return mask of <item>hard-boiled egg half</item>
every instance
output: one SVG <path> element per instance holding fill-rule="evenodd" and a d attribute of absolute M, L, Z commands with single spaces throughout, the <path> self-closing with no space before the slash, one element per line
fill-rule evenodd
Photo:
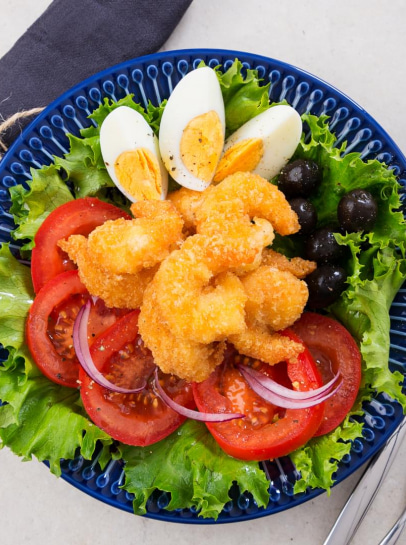
<path fill-rule="evenodd" d="M 120 106 L 109 113 L 102 124 L 100 132 L 100 143 L 102 155 L 108 172 L 114 183 L 125 196 L 133 202 L 146 199 L 164 199 L 167 193 L 168 183 L 168 174 L 163 164 L 160 156 L 158 140 L 150 126 L 140 113 L 127 106 Z"/>
<path fill-rule="evenodd" d="M 302 123 L 299 113 L 289 105 L 278 105 L 272 107 L 253 118 L 243 125 L 227 139 L 224 148 L 224 152 L 214 177 L 214 182 L 220 182 L 229 175 L 239 171 L 250 171 L 269 180 L 279 173 L 294 153 L 300 140 L 302 132 Z"/>
<path fill-rule="evenodd" d="M 225 126 L 225 117 L 224 104 L 220 87 L 215 71 L 208 67 L 201 67 L 189 73 L 178 83 L 168 100 L 162 116 L 159 135 L 159 143 L 162 159 L 169 173 L 179 184 L 193 190 L 202 191 L 208 187 L 212 181 L 224 146 Z"/>

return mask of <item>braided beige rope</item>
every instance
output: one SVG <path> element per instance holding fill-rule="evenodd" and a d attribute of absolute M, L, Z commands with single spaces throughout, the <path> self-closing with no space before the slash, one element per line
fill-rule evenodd
<path fill-rule="evenodd" d="M 33 108 L 29 110 L 18 112 L 14 114 L 0 124 L 0 161 L 4 153 L 9 149 L 2 140 L 2 135 L 9 129 L 18 121 L 21 119 L 27 118 L 31 116 L 39 114 L 40 112 L 44 110 L 44 107 L 36 107 L 38 108 Z"/>

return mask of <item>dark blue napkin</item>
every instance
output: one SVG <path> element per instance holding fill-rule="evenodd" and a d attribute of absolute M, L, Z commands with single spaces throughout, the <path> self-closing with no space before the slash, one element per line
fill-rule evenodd
<path fill-rule="evenodd" d="M 168 38 L 193 0 L 55 0 L 0 61 L 0 115 L 4 120 L 17 112 L 37 107 L 45 106 L 75 84 L 99 71 L 126 60 L 157 51 Z M 24 118 L 1 136 L 3 142 L 8 146 L 21 130 L 32 118 Z"/>

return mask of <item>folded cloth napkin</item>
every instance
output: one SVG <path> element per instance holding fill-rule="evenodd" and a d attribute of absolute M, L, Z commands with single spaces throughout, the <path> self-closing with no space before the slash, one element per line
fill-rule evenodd
<path fill-rule="evenodd" d="M 193 0 L 55 0 L 0 61 L 0 122 L 19 112 L 46 105 L 75 84 L 101 70 L 126 60 L 157 51 L 168 38 Z M 0 137 L 6 148 L 21 131 L 22 127 L 32 120 L 32 116 L 20 119 Z"/>

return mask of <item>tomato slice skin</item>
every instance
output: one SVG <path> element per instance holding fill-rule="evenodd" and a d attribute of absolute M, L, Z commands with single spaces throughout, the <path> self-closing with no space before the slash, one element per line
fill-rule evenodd
<path fill-rule="evenodd" d="M 147 386 L 138 394 L 120 394 L 110 391 L 94 382 L 81 367 L 79 377 L 81 396 L 85 410 L 92 421 L 112 437 L 128 445 L 145 446 L 155 443 L 168 436 L 184 422 L 185 418 L 171 409 L 156 396 L 152 382 L 155 366 L 151 353 L 143 344 L 138 333 L 138 321 L 139 311 L 135 310 L 124 316 L 97 338 L 89 350 L 96 367 L 112 381 L 126 387 L 136 388 L 141 385 L 140 379 L 147 378 Z M 173 376 L 160 373 L 159 377 L 163 384 L 166 392 L 178 403 L 191 409 L 195 407 L 191 385 Z"/>
<path fill-rule="evenodd" d="M 211 434 L 224 451 L 235 458 L 260 461 L 286 455 L 303 445 L 312 437 L 320 425 L 323 412 L 323 403 L 307 409 L 282 409 L 272 405 L 253 392 L 234 365 L 235 362 L 248 360 L 233 350 L 205 382 L 193 384 L 193 392 L 198 409 L 203 412 L 243 412 L 248 416 L 244 419 L 220 423 L 205 423 Z M 285 362 L 272 366 L 259 362 L 254 363 L 254 368 L 286 386 L 291 386 L 293 382 L 298 382 L 303 390 L 315 389 L 323 383 L 309 351 L 305 348 L 295 362 Z M 291 331 L 283 333 L 295 340 L 300 341 Z M 259 425 L 255 424 L 259 419 Z"/>
<path fill-rule="evenodd" d="M 39 228 L 34 239 L 35 245 L 32 251 L 31 268 L 32 278 L 35 294 L 52 278 L 63 272 L 77 267 L 71 262 L 68 257 L 57 245 L 58 241 L 68 237 L 73 234 L 81 234 L 86 236 L 98 226 L 109 220 L 121 218 L 132 219 L 129 215 L 118 207 L 95 198 L 88 197 L 70 201 L 60 206 L 50 213 Z"/>
<path fill-rule="evenodd" d="M 49 281 L 43 289 L 38 292 L 30 309 L 26 326 L 26 340 L 33 359 L 43 374 L 56 383 L 66 386 L 76 388 L 78 387 L 77 381 L 79 373 L 79 364 L 76 358 L 66 361 L 57 352 L 47 332 L 49 317 L 56 306 L 61 304 L 69 298 L 72 294 L 88 296 L 88 292 L 79 279 L 77 271 L 67 271 Z"/>
<path fill-rule="evenodd" d="M 38 293 L 30 309 L 26 325 L 26 338 L 29 349 L 36 364 L 45 376 L 56 383 L 77 389 L 80 365 L 72 347 L 73 343 L 71 338 L 74 320 L 80 308 L 90 298 L 90 294 L 80 280 L 77 270 L 71 270 L 60 274 L 49 281 Z M 101 300 L 98 300 L 89 320 L 89 344 L 121 316 L 129 310 L 108 309 Z"/>
<path fill-rule="evenodd" d="M 324 405 L 324 413 L 321 425 L 314 436 L 323 435 L 335 429 L 343 421 L 355 402 L 361 382 L 361 354 L 355 341 L 347 329 L 334 319 L 317 313 L 305 312 L 301 317 L 291 328 L 306 345 L 312 354 L 325 383 L 329 380 L 340 370 L 342 384 L 337 393 L 326 401 Z"/>

